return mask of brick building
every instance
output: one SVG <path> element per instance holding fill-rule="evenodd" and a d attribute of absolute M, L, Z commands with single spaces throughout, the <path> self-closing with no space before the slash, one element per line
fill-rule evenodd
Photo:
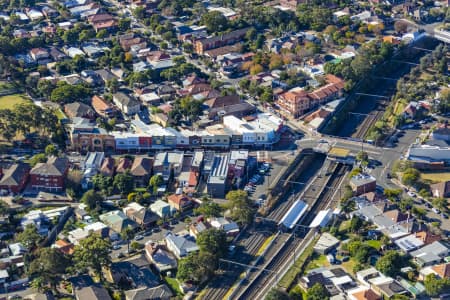
<path fill-rule="evenodd" d="M 49 158 L 46 163 L 38 163 L 30 172 L 31 184 L 34 189 L 45 190 L 56 192 L 62 191 L 64 187 L 65 180 L 68 170 L 68 158 L 59 158 L 54 156 Z"/>

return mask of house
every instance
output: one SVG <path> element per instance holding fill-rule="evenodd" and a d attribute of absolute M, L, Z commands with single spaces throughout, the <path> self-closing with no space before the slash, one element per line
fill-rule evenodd
<path fill-rule="evenodd" d="M 125 291 L 125 300 L 168 300 L 172 298 L 173 294 L 171 290 L 164 284 L 151 288 L 147 287 L 143 287 L 136 289 Z"/>
<path fill-rule="evenodd" d="M 150 210 L 156 214 L 161 218 L 163 218 L 163 219 L 168 217 L 171 216 L 172 212 L 171 206 L 167 203 L 161 200 L 158 200 L 154 203 L 150 205 Z"/>
<path fill-rule="evenodd" d="M 132 160 L 127 157 L 120 157 L 116 168 L 116 172 L 119 173 L 124 173 L 130 170 L 130 169 L 132 165 Z"/>
<path fill-rule="evenodd" d="M 137 227 L 137 224 L 126 216 L 122 211 L 116 210 L 115 211 L 111 211 L 103 214 L 99 216 L 100 220 L 114 231 L 117 233 L 121 233 L 123 229 L 130 227 L 133 229 Z"/>
<path fill-rule="evenodd" d="M 73 244 L 61 239 L 56 241 L 55 242 L 52 246 L 52 248 L 54 248 L 67 255 L 72 255 L 74 252 L 74 244 Z"/>
<path fill-rule="evenodd" d="M 440 182 L 435 184 L 431 184 L 430 187 L 433 197 L 442 197 L 446 198 L 450 197 L 450 181 L 443 181 L 445 182 Z"/>
<path fill-rule="evenodd" d="M 155 224 L 158 219 L 158 216 L 144 207 L 135 202 L 131 202 L 125 207 L 123 209 L 124 214 L 130 219 L 135 222 L 141 227 L 143 228 L 147 228 L 153 224 Z"/>
<path fill-rule="evenodd" d="M 101 14 L 96 14 L 88 17 L 88 22 L 92 25 L 96 32 L 100 30 L 104 29 L 108 31 L 112 31 L 115 30 L 118 24 L 117 20 L 115 20 L 113 16 L 107 13 L 99 13 Z"/>
<path fill-rule="evenodd" d="M 145 251 L 147 259 L 153 263 L 159 273 L 164 273 L 168 271 L 173 270 L 177 268 L 177 261 L 175 257 L 167 250 L 165 246 L 151 242 L 147 242 L 145 246 Z"/>
<path fill-rule="evenodd" d="M 30 55 L 33 60 L 37 62 L 39 61 L 48 60 L 50 57 L 49 51 L 43 48 L 34 48 L 30 50 Z"/>
<path fill-rule="evenodd" d="M 63 60 L 67 58 L 68 58 L 66 54 L 59 50 L 55 47 L 51 47 L 49 53 L 52 59 L 56 62 L 62 61 Z"/>
<path fill-rule="evenodd" d="M 70 282 L 72 283 L 72 291 L 74 295 L 76 300 L 112 300 L 108 292 L 104 287 L 99 284 L 94 283 L 91 277 L 86 275 L 79 276 L 70 278 Z"/>
<path fill-rule="evenodd" d="M 426 231 L 421 231 L 415 233 L 416 238 L 420 239 L 424 244 L 425 245 L 431 244 L 432 243 L 436 241 L 440 241 L 442 239 L 441 235 L 430 233 L 432 232 Z"/>
<path fill-rule="evenodd" d="M 363 287 L 359 287 L 355 289 L 350 291 L 349 292 L 349 299 L 352 300 L 382 300 L 382 297 L 376 293 L 371 288 Z"/>
<path fill-rule="evenodd" d="M 420 274 L 424 279 L 427 275 L 431 274 L 434 274 L 440 278 L 444 279 L 445 278 L 450 278 L 450 263 L 443 263 L 441 264 L 434 265 L 427 267 L 426 267 L 420 270 Z"/>
<path fill-rule="evenodd" d="M 59 192 L 63 190 L 65 184 L 65 180 L 68 170 L 68 159 L 63 157 L 57 157 L 53 156 L 49 157 L 46 163 L 40 163 L 36 164 L 34 168 L 30 171 L 31 183 L 32 188 L 36 189 L 40 189 L 52 191 Z"/>
<path fill-rule="evenodd" d="M 167 197 L 168 203 L 172 208 L 180 212 L 192 207 L 193 202 L 192 204 L 191 198 L 183 194 L 172 194 Z"/>
<path fill-rule="evenodd" d="M 8 192 L 16 194 L 21 192 L 25 187 L 29 177 L 30 167 L 28 164 L 20 162 L 16 164 L 13 164 L 6 169 L 0 170 L 0 189 Z"/>
<path fill-rule="evenodd" d="M 140 102 L 136 100 L 130 96 L 122 92 L 118 92 L 118 93 L 113 94 L 113 101 L 116 106 L 125 114 L 128 115 L 132 115 L 136 114 L 140 112 Z"/>
<path fill-rule="evenodd" d="M 115 160 L 111 157 L 106 157 L 103 161 L 99 171 L 100 171 L 101 174 L 105 176 L 111 177 L 114 175 L 115 171 Z"/>
<path fill-rule="evenodd" d="M 359 174 L 357 175 L 352 177 L 350 180 L 349 184 L 353 191 L 356 196 L 367 193 L 367 192 L 371 192 L 375 191 L 376 187 L 376 181 L 375 177 L 372 176 L 367 174 Z"/>
<path fill-rule="evenodd" d="M 190 253 L 196 252 L 200 249 L 199 248 L 195 242 L 191 237 L 187 236 L 181 236 L 175 235 L 171 233 L 168 233 L 165 239 L 166 245 L 169 251 L 170 251 L 179 259 L 186 256 Z"/>
<path fill-rule="evenodd" d="M 444 257 L 448 256 L 449 252 L 449 248 L 446 245 L 439 241 L 436 241 L 423 247 L 417 250 L 410 253 L 410 254 L 414 259 L 417 264 L 422 267 L 432 265 L 438 263 L 442 261 Z"/>
<path fill-rule="evenodd" d="M 234 236 L 238 234 L 239 232 L 239 227 L 236 222 L 230 221 L 227 219 L 223 217 L 212 217 L 209 221 L 211 227 L 221 230 L 224 230 L 228 236 Z"/>
<path fill-rule="evenodd" d="M 93 109 L 89 106 L 83 103 L 77 102 L 73 102 L 75 103 L 70 103 L 65 105 L 64 107 L 64 111 L 66 115 L 70 118 L 79 117 L 89 119 L 94 119 L 95 117 L 95 113 Z"/>
<path fill-rule="evenodd" d="M 199 222 L 192 223 L 189 228 L 189 234 L 195 238 L 197 238 L 200 233 L 208 229 L 208 227 L 203 221 L 199 221 Z"/>
<path fill-rule="evenodd" d="M 135 182 L 137 186 L 148 186 L 149 181 L 152 171 L 153 160 L 149 158 L 140 156 L 139 156 L 134 159 L 134 160 L 130 170 L 130 174 L 134 177 Z"/>
<path fill-rule="evenodd" d="M 155 287 L 159 285 L 159 280 L 155 274 L 150 270 L 149 263 L 143 254 L 126 260 L 117 262 L 113 262 L 110 267 L 104 269 L 105 278 L 110 282 L 116 284 L 122 283 L 124 282 L 134 289 L 145 287 L 150 288 Z"/>

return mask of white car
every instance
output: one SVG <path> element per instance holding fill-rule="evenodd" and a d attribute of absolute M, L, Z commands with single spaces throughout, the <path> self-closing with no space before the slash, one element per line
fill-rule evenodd
<path fill-rule="evenodd" d="M 412 197 L 416 197 L 417 196 L 414 192 L 410 191 L 407 192 L 408 196 Z"/>
<path fill-rule="evenodd" d="M 144 239 L 144 236 L 142 235 L 136 235 L 134 238 L 135 241 L 138 241 Z"/>

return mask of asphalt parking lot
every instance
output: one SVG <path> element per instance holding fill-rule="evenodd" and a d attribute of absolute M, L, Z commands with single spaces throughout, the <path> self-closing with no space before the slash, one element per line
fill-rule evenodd
<path fill-rule="evenodd" d="M 278 177 L 287 165 L 288 166 L 290 161 L 294 159 L 295 155 L 295 152 L 291 150 L 285 150 L 281 151 L 274 151 L 270 152 L 271 156 L 271 169 L 267 172 L 262 180 L 256 185 L 256 189 L 250 196 L 251 199 L 255 201 L 261 198 L 266 199 L 268 190 L 273 183 Z"/>

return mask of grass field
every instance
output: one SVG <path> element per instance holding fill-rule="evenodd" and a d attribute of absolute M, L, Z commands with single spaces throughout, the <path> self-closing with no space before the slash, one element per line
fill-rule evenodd
<path fill-rule="evenodd" d="M 183 295 L 183 294 L 179 286 L 179 283 L 177 279 L 176 278 L 166 277 L 164 278 L 166 282 L 172 290 L 174 292 L 179 296 Z"/>
<path fill-rule="evenodd" d="M 368 245 L 378 250 L 380 250 L 382 245 L 382 242 L 378 240 L 367 240 L 369 241 L 364 242 Z"/>
<path fill-rule="evenodd" d="M 421 179 L 429 180 L 435 182 L 440 182 L 449 181 L 450 179 L 450 172 L 445 172 L 437 173 L 439 172 L 435 172 L 431 173 L 422 173 L 421 177 L 423 178 Z"/>
<path fill-rule="evenodd" d="M 13 109 L 15 104 L 24 103 L 30 101 L 22 95 L 20 94 L 12 94 L 14 95 L 1 96 L 0 99 L 0 109 Z"/>

